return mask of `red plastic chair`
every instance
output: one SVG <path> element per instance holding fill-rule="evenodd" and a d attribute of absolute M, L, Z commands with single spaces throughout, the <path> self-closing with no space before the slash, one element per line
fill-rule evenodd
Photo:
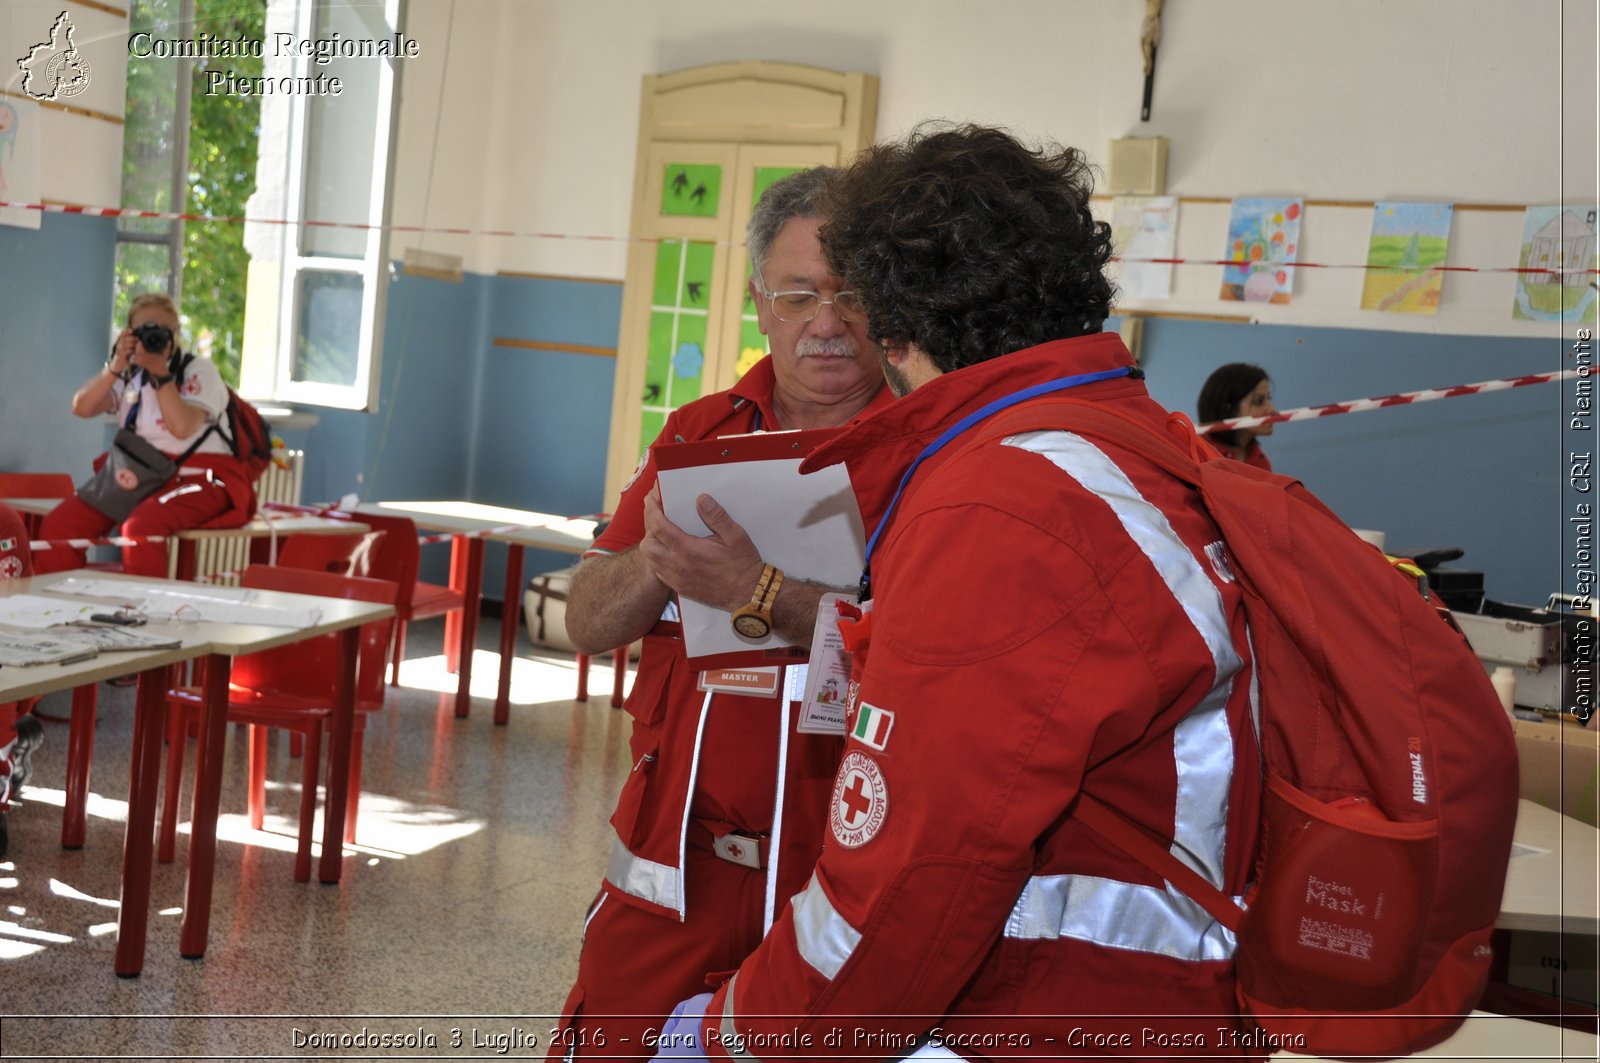
<path fill-rule="evenodd" d="M 363 534 L 291 534 L 283 540 L 277 552 L 276 565 L 280 567 L 326 572 L 344 576 L 365 577 L 369 575 L 373 550 L 386 534 L 382 530 Z"/>
<path fill-rule="evenodd" d="M 464 607 L 464 595 L 459 590 L 419 580 L 420 551 L 416 526 L 410 518 L 362 512 L 346 518 L 366 524 L 373 530 L 386 533 L 372 552 L 369 571 L 370 577 L 393 581 L 397 586 L 396 617 L 389 675 L 390 685 L 398 685 L 398 669 L 404 655 L 407 627 L 411 622 L 462 611 Z M 452 656 L 452 648 L 446 645 L 446 658 Z"/>
<path fill-rule="evenodd" d="M 310 878 L 312 836 L 324 725 L 331 717 L 330 698 L 336 682 L 339 659 L 338 634 L 329 634 L 235 659 L 231 673 L 228 719 L 249 724 L 249 812 L 252 829 L 263 829 L 267 728 L 281 728 L 304 735 L 305 743 L 295 877 L 300 882 Z M 393 624 L 393 618 L 361 626 L 356 684 L 356 722 L 349 764 L 329 764 L 330 782 L 338 772 L 348 772 L 350 799 L 345 822 L 344 841 L 354 842 L 360 784 L 365 714 L 383 707 L 383 672 Z M 283 567 L 251 566 L 242 573 L 241 586 L 389 604 L 398 598 L 393 582 Z M 182 687 L 168 690 L 168 771 L 157 858 L 164 862 L 173 859 L 187 720 L 198 717 L 203 709 L 200 687 Z"/>
<path fill-rule="evenodd" d="M 64 499 L 75 494 L 75 486 L 72 476 L 66 473 L 0 473 L 0 498 Z M 35 514 L 25 514 L 21 517 L 30 536 L 37 538 L 42 517 Z"/>

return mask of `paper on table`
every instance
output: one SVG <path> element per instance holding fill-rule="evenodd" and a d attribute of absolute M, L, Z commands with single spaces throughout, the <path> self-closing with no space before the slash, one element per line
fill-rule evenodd
<path fill-rule="evenodd" d="M 94 645 L 71 638 L 62 638 L 37 632 L 19 632 L 0 632 L 0 666 L 25 666 L 54 663 L 68 663 L 94 658 L 99 652 Z"/>
<path fill-rule="evenodd" d="M 55 598 L 23 593 L 0 598 L 0 623 L 22 628 L 41 629 L 85 619 L 98 608 L 92 605 Z"/>
<path fill-rule="evenodd" d="M 864 562 L 865 529 L 845 467 L 837 464 L 804 476 L 799 474 L 800 457 L 660 469 L 658 477 L 666 517 L 691 534 L 709 534 L 694 506 L 699 494 L 709 494 L 745 529 L 765 560 L 783 570 L 786 578 L 808 580 L 837 588 L 857 585 Z M 697 658 L 716 657 L 718 665 L 804 657 L 806 649 L 792 647 L 775 633 L 762 640 L 747 640 L 733 633 L 730 613 L 689 599 L 680 602 L 686 652 L 692 663 L 705 667 Z"/>
<path fill-rule="evenodd" d="M 166 582 L 143 582 L 135 580 L 112 580 L 71 577 L 52 584 L 48 588 L 52 593 L 119 600 L 142 600 L 157 596 L 191 602 L 221 602 L 239 604 L 252 602 L 258 597 L 257 592 L 249 588 L 216 587 L 197 584 L 182 586 Z"/>
<path fill-rule="evenodd" d="M 200 586 L 189 587 L 124 580 L 98 580 L 73 577 L 54 584 L 48 589 L 62 594 L 115 600 L 135 607 L 153 618 L 286 627 L 310 627 L 321 618 L 317 607 L 280 607 L 255 604 L 258 594 L 254 589 Z"/>

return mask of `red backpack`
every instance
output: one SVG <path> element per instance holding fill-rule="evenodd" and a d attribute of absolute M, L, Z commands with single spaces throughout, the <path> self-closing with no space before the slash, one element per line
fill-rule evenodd
<path fill-rule="evenodd" d="M 1200 443 L 1187 419 L 1175 414 L 1167 436 L 1102 405 L 1069 398 L 1031 402 L 995 419 L 986 437 L 1043 429 L 1066 429 L 1124 447 L 1195 488 L 1226 540 L 1233 575 L 1242 588 L 1259 684 L 1260 734 L 1266 783 L 1255 881 L 1243 910 L 1172 855 L 1166 843 L 1092 798 L 1081 799 L 1076 812 L 1085 824 L 1165 878 L 1237 934 L 1237 991 L 1242 1013 L 1278 1042 L 1318 1056 L 1402 1056 L 1434 1046 L 1455 1031 L 1480 998 L 1491 965 L 1490 934 L 1499 912 L 1517 812 L 1518 762 L 1509 722 L 1485 673 L 1467 643 L 1400 574 L 1297 481 L 1218 456 Z"/>
<path fill-rule="evenodd" d="M 256 481 L 272 462 L 272 443 L 270 433 L 259 411 L 227 384 L 228 401 L 225 412 L 229 431 L 222 430 L 221 420 L 211 423 L 184 454 L 185 458 L 196 451 L 205 438 L 213 432 L 219 434 L 228 445 L 232 453 L 245 467 L 252 482 Z M 181 385 L 183 372 L 196 355 L 186 352 L 175 373 Z"/>

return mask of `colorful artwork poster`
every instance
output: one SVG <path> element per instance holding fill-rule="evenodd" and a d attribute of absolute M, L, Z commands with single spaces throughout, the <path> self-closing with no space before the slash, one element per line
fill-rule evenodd
<path fill-rule="evenodd" d="M 719 211 L 722 166 L 712 164 L 670 163 L 664 167 L 663 184 L 660 214 L 664 216 L 715 217 Z"/>
<path fill-rule="evenodd" d="M 1445 264 L 1454 205 L 1440 202 L 1375 202 L 1361 309 L 1397 313 L 1436 314 L 1440 303 L 1444 275 L 1439 268 Z"/>
<path fill-rule="evenodd" d="M 1519 273 L 1512 317 L 1517 320 L 1574 323 L 1596 321 L 1597 281 L 1597 209 L 1593 206 L 1533 206 L 1527 207 L 1519 268 L 1540 272 Z"/>
<path fill-rule="evenodd" d="M 40 140 L 39 125 L 40 108 L 36 103 L 0 96 L 0 201 L 19 203 L 37 203 L 41 201 L 40 180 Z M 41 228 L 42 211 L 20 207 L 0 207 L 0 224 L 36 230 Z"/>
<path fill-rule="evenodd" d="M 1150 259 L 1174 259 L 1179 198 L 1172 196 L 1149 197 L 1124 196 L 1113 199 L 1112 232 L 1114 250 L 1120 261 L 1118 284 L 1122 296 L 1143 299 L 1165 299 L 1171 296 L 1173 264 Z"/>
<path fill-rule="evenodd" d="M 1224 268 L 1220 297 L 1225 301 L 1290 303 L 1294 276 L 1293 262 L 1298 248 L 1303 202 L 1300 198 L 1240 198 L 1233 202 L 1229 224 L 1226 257 L 1233 264 Z"/>

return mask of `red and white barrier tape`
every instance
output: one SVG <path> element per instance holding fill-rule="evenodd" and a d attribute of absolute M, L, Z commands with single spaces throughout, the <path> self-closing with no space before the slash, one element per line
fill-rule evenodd
<path fill-rule="evenodd" d="M 45 213 L 68 214 L 88 216 L 231 224 L 252 224 L 357 230 L 386 230 L 391 232 L 406 233 L 507 237 L 604 242 L 630 242 L 633 238 L 628 236 L 500 230 L 484 230 L 456 227 L 393 225 L 308 219 L 296 221 L 245 216 L 232 216 L 103 207 L 74 204 L 23 203 L 0 200 L 0 208 L 35 210 Z M 685 239 L 677 237 L 639 238 L 641 242 L 654 243 Z M 732 242 L 718 241 L 724 245 Z"/>
<path fill-rule="evenodd" d="M 1293 260 L 1265 262 L 1243 259 L 1159 258 L 1144 258 L 1113 256 L 1110 261 L 1135 264 L 1201 265 L 1229 267 L 1268 266 L 1275 269 L 1355 269 L 1367 271 L 1410 274 L 1431 272 L 1448 273 L 1503 273 L 1537 275 L 1580 274 L 1600 274 L 1600 268 L 1555 269 L 1534 267 L 1480 267 L 1439 265 L 1430 267 L 1406 268 L 1391 266 L 1376 266 L 1369 263 L 1323 263 Z"/>
<path fill-rule="evenodd" d="M 1494 380 L 1445 388 L 1424 389 L 1412 392 L 1288 410 L 1267 416 L 1241 417 L 1197 426 L 1200 433 L 1251 427 L 1280 422 L 1297 421 L 1418 403 L 1511 389 L 1586 375 L 1574 368 L 1546 373 Z"/>
<path fill-rule="evenodd" d="M 89 216 L 232 224 L 254 224 L 354 230 L 385 230 L 401 233 L 504 237 L 595 242 L 626 242 L 659 243 L 680 241 L 688 237 L 634 237 L 626 235 L 584 234 L 431 226 L 393 225 L 308 219 L 298 221 L 242 216 L 230 216 L 65 204 L 23 203 L 0 200 L 0 207 Z M 1557 269 L 1529 267 L 1479 267 L 1438 265 L 1426 269 L 1443 273 L 1507 273 L 1525 275 L 1600 274 L 1600 269 Z M 1245 267 L 1261 264 L 1251 259 L 1217 259 L 1166 257 L 1145 258 L 1114 256 L 1111 261 L 1138 264 L 1196 265 Z M 1373 266 L 1367 263 L 1323 263 L 1288 260 L 1270 263 L 1275 268 L 1376 270 L 1386 272 L 1421 272 L 1388 266 Z M 721 246 L 743 246 L 744 241 L 696 241 Z"/>

